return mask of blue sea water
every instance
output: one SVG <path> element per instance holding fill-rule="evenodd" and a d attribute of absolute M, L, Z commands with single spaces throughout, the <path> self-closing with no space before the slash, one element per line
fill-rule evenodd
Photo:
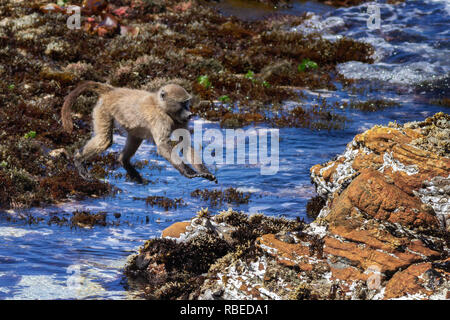
<path fill-rule="evenodd" d="M 371 65 L 351 61 L 338 66 L 338 71 L 348 77 L 362 80 L 369 89 L 361 92 L 347 91 L 339 87 L 337 91 L 305 91 L 308 104 L 318 103 L 322 97 L 330 103 L 382 98 L 398 102 L 399 106 L 375 112 L 365 112 L 343 108 L 339 112 L 350 118 L 344 130 L 316 131 L 298 128 L 280 128 L 279 172 L 274 175 L 261 175 L 259 166 L 252 165 L 221 165 L 213 168 L 219 181 L 217 185 L 205 180 L 184 178 L 163 159 L 157 156 L 153 145 L 146 141 L 137 152 L 135 160 L 148 160 L 155 165 L 140 170 L 143 176 L 153 182 L 144 186 L 128 182 L 123 178 L 109 178 L 109 182 L 121 190 L 116 196 L 90 199 L 44 208 L 36 208 L 23 212 L 14 211 L 0 212 L 0 299 L 138 299 L 139 294 L 128 287 L 122 271 L 128 256 L 136 252 L 146 239 L 160 235 L 161 231 L 175 221 L 189 220 L 200 208 L 210 205 L 190 196 L 194 189 L 234 187 L 251 194 L 250 203 L 233 208 L 250 213 L 260 212 L 268 215 L 307 218 L 305 209 L 307 201 L 316 194 L 310 181 L 309 170 L 313 165 L 325 162 L 344 151 L 346 145 L 353 137 L 376 124 L 387 124 L 391 121 L 404 122 L 421 120 L 440 111 L 449 112 L 446 108 L 428 104 L 427 100 L 437 94 L 417 87 L 420 82 L 441 79 L 445 83 L 435 90 L 448 93 L 448 84 L 450 40 L 450 3 L 445 0 L 406 0 L 404 4 L 394 5 L 378 3 L 381 9 L 381 30 L 367 29 L 367 5 L 341 9 L 336 9 L 311 2 L 295 2 L 292 12 L 299 13 L 306 11 L 315 12 L 310 22 L 295 28 L 291 32 L 313 32 L 318 30 L 330 39 L 346 36 L 369 42 L 376 47 L 375 63 Z M 69 218 L 74 210 L 89 210 L 93 212 L 108 212 L 107 222 L 117 221 L 112 213 L 121 213 L 119 225 L 88 229 L 53 226 L 42 223 L 29 225 L 21 220 L 14 223 L 7 221 L 6 216 L 19 217 L 29 213 L 47 220 L 54 213 Z M 171 198 L 183 198 L 187 205 L 169 210 L 149 206 L 133 197 L 146 197 L 152 195 L 161 195 Z M 120 152 L 126 138 L 116 133 L 110 152 Z M 197 124 L 202 124 L 204 130 L 220 128 L 217 123 L 194 119 Z M 228 207 L 228 205 L 209 209 L 215 213 Z M 117 172 L 125 173 L 120 167 Z"/>

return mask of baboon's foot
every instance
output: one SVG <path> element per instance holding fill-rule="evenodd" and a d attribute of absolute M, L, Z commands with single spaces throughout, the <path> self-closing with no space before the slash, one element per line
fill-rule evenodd
<path fill-rule="evenodd" d="M 127 173 L 127 176 L 130 180 L 139 184 L 144 184 L 144 180 L 141 176 L 140 174 L 134 175 L 129 174 L 131 173 Z"/>
<path fill-rule="evenodd" d="M 75 158 L 74 160 L 74 164 L 79 174 L 83 179 L 91 181 L 94 180 L 94 179 L 90 173 L 88 171 L 86 167 L 79 159 Z"/>
<path fill-rule="evenodd" d="M 127 172 L 127 174 L 130 179 L 131 180 L 139 184 L 143 184 L 144 182 L 143 178 L 141 176 L 137 170 L 130 164 L 124 164 L 124 167 Z"/>

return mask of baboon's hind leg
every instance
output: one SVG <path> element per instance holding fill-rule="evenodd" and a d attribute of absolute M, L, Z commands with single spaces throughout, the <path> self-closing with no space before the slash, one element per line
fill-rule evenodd
<path fill-rule="evenodd" d="M 113 119 L 109 112 L 101 105 L 101 100 L 93 110 L 93 119 L 94 135 L 86 144 L 82 149 L 77 152 L 74 158 L 74 162 L 81 176 L 86 179 L 92 179 L 92 178 L 85 166 L 84 162 L 106 150 L 111 146 L 113 133 Z"/>
<path fill-rule="evenodd" d="M 139 183 L 143 183 L 143 179 L 137 170 L 131 165 L 130 160 L 137 150 L 142 143 L 143 139 L 136 137 L 129 133 L 127 136 L 126 144 L 122 152 L 119 157 L 119 161 L 127 172 L 131 179 Z"/>

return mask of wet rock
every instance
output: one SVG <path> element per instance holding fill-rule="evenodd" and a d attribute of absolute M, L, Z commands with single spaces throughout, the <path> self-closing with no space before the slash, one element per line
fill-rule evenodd
<path fill-rule="evenodd" d="M 168 238 L 166 237 L 175 238 L 180 238 L 181 234 L 185 233 L 186 231 L 187 226 L 191 225 L 190 224 L 189 222 L 178 222 L 173 224 L 167 228 L 163 230 L 162 235 L 163 238 Z"/>
<path fill-rule="evenodd" d="M 369 130 L 356 136 L 348 145 L 344 154 L 335 160 L 322 165 L 316 165 L 311 170 L 311 176 L 320 194 L 328 197 L 328 206 L 321 211 L 320 217 L 324 217 L 330 212 L 329 208 L 332 200 L 334 210 L 344 209 L 348 207 L 354 207 L 379 219 L 401 224 L 407 227 L 436 230 L 439 221 L 442 228 L 448 217 L 448 208 L 440 200 L 447 197 L 448 178 L 450 174 L 450 160 L 446 145 L 450 141 L 445 132 L 450 129 L 449 116 L 443 113 L 439 113 L 421 123 L 410 123 L 398 128 L 376 126 Z M 440 136 L 442 141 L 438 146 L 420 142 L 436 136 Z M 436 216 L 421 205 L 425 203 L 434 208 Z M 346 187 L 348 190 L 343 196 L 339 195 Z"/>
<path fill-rule="evenodd" d="M 386 286 L 385 299 L 405 297 L 421 299 L 431 298 L 444 300 L 449 298 L 447 296 L 450 285 L 450 272 L 438 269 L 434 269 L 431 263 L 421 263 L 413 265 L 402 271 L 397 272 L 389 281 Z"/>
<path fill-rule="evenodd" d="M 149 264 L 151 260 L 151 256 L 147 253 L 143 255 L 139 255 L 135 260 L 135 263 L 136 267 L 140 270 L 145 270 Z"/>

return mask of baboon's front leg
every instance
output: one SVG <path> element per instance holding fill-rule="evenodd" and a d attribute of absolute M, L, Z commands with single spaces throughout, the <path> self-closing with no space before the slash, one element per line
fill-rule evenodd
<path fill-rule="evenodd" d="M 143 139 L 136 137 L 129 133 L 127 136 L 126 144 L 122 152 L 119 157 L 119 161 L 127 172 L 131 179 L 139 183 L 143 183 L 143 179 L 137 170 L 131 165 L 130 160 L 137 150 L 142 143 Z"/>
<path fill-rule="evenodd" d="M 196 173 L 191 167 L 187 166 L 184 162 L 182 162 L 178 155 L 173 154 L 178 159 L 172 159 L 172 149 L 173 149 L 168 143 L 162 142 L 157 145 L 157 150 L 158 154 L 164 157 L 168 162 L 183 175 L 189 178 L 194 178 Z"/>
<path fill-rule="evenodd" d="M 172 159 L 172 147 L 166 142 L 160 142 L 157 146 L 158 153 L 171 163 L 173 167 L 179 171 L 183 175 L 188 178 L 202 177 L 212 181 L 214 181 L 215 177 L 212 174 L 200 173 L 195 172 L 194 170 L 185 163 L 181 161 L 183 160 L 175 152 L 173 155 L 174 159 Z"/>
<path fill-rule="evenodd" d="M 205 178 L 209 180 L 214 181 L 217 183 L 217 179 L 208 169 L 201 161 L 201 160 L 195 148 L 189 147 L 188 151 L 187 149 L 187 154 L 189 158 L 188 160 L 189 162 L 197 172 L 203 174 Z"/>

